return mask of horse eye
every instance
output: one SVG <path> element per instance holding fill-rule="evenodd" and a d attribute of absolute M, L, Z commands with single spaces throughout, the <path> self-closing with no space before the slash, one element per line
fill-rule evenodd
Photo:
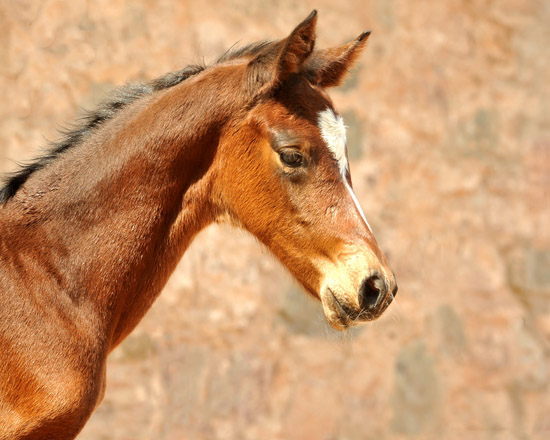
<path fill-rule="evenodd" d="M 286 150 L 280 152 L 280 158 L 282 162 L 286 165 L 290 167 L 298 167 L 302 164 L 303 160 L 303 156 L 298 151 L 294 150 Z"/>

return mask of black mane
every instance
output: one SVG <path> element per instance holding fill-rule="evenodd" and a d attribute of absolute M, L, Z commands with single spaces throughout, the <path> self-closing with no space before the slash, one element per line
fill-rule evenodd
<path fill-rule="evenodd" d="M 171 72 L 149 82 L 140 84 L 130 84 L 113 90 L 107 98 L 94 110 L 85 112 L 81 119 L 76 123 L 72 129 L 62 132 L 63 136 L 61 140 L 50 145 L 43 155 L 21 166 L 19 170 L 9 174 L 3 179 L 4 185 L 0 187 L 0 204 L 6 203 L 20 188 L 25 183 L 32 173 L 45 167 L 69 149 L 81 143 L 95 129 L 114 117 L 119 110 L 145 96 L 175 86 L 190 77 L 203 71 L 208 67 L 205 65 L 190 65 L 179 71 Z M 258 42 L 239 49 L 230 49 L 219 57 L 212 65 L 216 65 L 232 60 L 259 55 L 271 42 Z"/>

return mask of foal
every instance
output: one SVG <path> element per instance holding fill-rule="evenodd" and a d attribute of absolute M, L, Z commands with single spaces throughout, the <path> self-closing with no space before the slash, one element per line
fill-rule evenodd
<path fill-rule="evenodd" d="M 102 399 L 105 385 L 105 364 L 108 353 L 132 331 L 160 292 L 177 263 L 197 233 L 211 223 L 225 219 L 253 234 L 265 244 L 311 295 L 320 299 L 329 324 L 338 329 L 376 318 L 387 308 L 397 290 L 395 278 L 352 191 L 347 157 L 345 126 L 324 89 L 338 85 L 366 43 L 368 32 L 344 46 L 314 51 L 316 11 L 280 41 L 258 43 L 226 54 L 210 67 L 193 66 L 164 76 L 148 84 L 123 88 L 50 152 L 12 175 L 0 191 L 0 439 L 73 439 Z"/>

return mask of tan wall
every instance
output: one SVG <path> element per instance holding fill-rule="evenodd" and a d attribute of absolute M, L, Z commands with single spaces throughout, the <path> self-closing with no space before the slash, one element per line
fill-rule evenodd
<path fill-rule="evenodd" d="M 398 299 L 378 322 L 343 335 L 335 333 L 325 325 L 320 306 L 304 296 L 275 261 L 245 233 L 217 227 L 204 231 L 188 251 L 162 295 L 137 330 L 110 356 L 107 395 L 79 439 L 157 439 L 344 440 L 420 438 L 430 439 L 550 439 L 550 3 L 544 0 L 452 1 L 359 0 L 355 1 L 182 1 L 111 0 L 33 1 L 1 0 L 0 7 L 0 171 L 15 169 L 9 159 L 28 159 L 83 107 L 92 107 L 110 86 L 153 77 L 204 58 L 210 60 L 234 43 L 284 36 L 315 7 L 320 10 L 318 46 L 337 45 L 367 29 L 374 30 L 356 75 L 332 95 L 349 126 L 351 165 L 357 195 L 397 274 L 400 287 Z"/>

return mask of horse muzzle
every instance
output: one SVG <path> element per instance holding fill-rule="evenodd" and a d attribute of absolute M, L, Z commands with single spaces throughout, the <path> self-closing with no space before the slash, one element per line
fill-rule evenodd
<path fill-rule="evenodd" d="M 394 274 L 387 276 L 377 270 L 367 276 L 358 284 L 358 288 L 354 289 L 347 288 L 346 283 L 330 280 L 326 282 L 321 292 L 321 299 L 325 316 L 332 327 L 338 330 L 344 330 L 349 327 L 377 319 L 386 309 L 395 297 L 398 289 Z"/>

